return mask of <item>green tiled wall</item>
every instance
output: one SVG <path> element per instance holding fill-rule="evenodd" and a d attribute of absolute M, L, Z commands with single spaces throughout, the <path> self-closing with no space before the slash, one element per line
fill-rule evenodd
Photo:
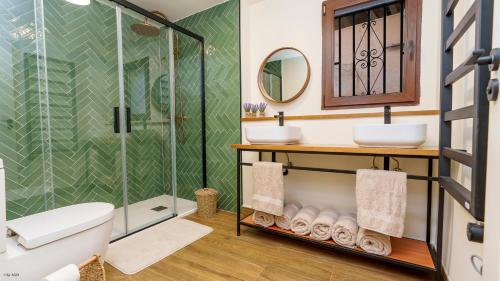
<path fill-rule="evenodd" d="M 91 201 L 107 201 L 121 207 L 123 201 L 119 135 L 112 131 L 112 107 L 118 106 L 117 40 L 115 10 L 94 0 L 90 6 L 79 7 L 62 0 L 45 1 L 44 12 L 48 94 L 44 92 L 45 77 L 38 77 L 37 68 L 42 67 L 36 57 L 34 9 L 32 0 L 0 1 L 0 61 L 3 66 L 0 70 L 0 158 L 4 159 L 7 177 L 8 218 L 12 219 L 56 207 Z M 234 153 L 227 145 L 239 141 L 239 36 L 238 1 L 230 1 L 183 20 L 181 24 L 206 38 L 206 85 L 208 185 L 220 190 L 219 207 L 234 211 Z M 175 32 L 177 111 L 176 129 L 178 194 L 180 198 L 194 199 L 194 191 L 202 185 L 201 170 L 201 109 L 200 92 L 201 74 L 199 44 L 196 40 Z M 163 101 L 158 109 L 150 99 L 147 115 L 133 115 L 133 132 L 127 138 L 127 158 L 129 197 L 131 203 L 171 192 L 170 179 L 170 124 L 167 102 Z M 142 21 L 142 17 L 126 12 L 122 16 L 125 69 L 130 64 L 147 70 L 146 92 L 152 95 L 160 81 L 167 85 L 168 45 L 165 29 L 159 38 L 148 39 L 138 36 L 129 29 L 131 24 Z M 134 102 L 125 90 L 129 104 Z M 50 121 L 51 130 L 46 129 Z"/>
<path fill-rule="evenodd" d="M 52 161 L 55 202 L 55 208 L 84 202 L 103 201 L 112 203 L 118 207 L 122 205 L 123 199 L 120 153 L 120 136 L 112 131 L 113 112 L 111 107 L 118 106 L 118 84 L 116 14 L 113 8 L 92 0 L 90 6 L 78 6 L 62 0 L 44 1 L 47 66 L 48 93 L 50 106 Z M 73 116 L 72 120 L 67 118 Z"/>
<path fill-rule="evenodd" d="M 125 92 L 126 104 L 131 108 L 133 127 L 127 138 L 126 148 L 127 162 L 127 176 L 128 200 L 130 204 L 167 193 L 171 195 L 171 154 L 169 110 L 168 97 L 168 87 L 164 87 L 165 94 L 161 97 L 168 100 L 155 105 L 153 95 L 156 94 L 154 87 L 158 80 L 168 76 L 168 52 L 169 44 L 166 30 L 162 29 L 159 37 L 145 37 L 132 32 L 131 25 L 144 22 L 144 17 L 128 10 L 122 16 L 123 55 L 125 79 Z M 145 75 L 144 83 L 127 83 L 133 75 Z M 140 69 L 139 73 L 134 74 L 134 69 Z"/>
<path fill-rule="evenodd" d="M 114 203 L 118 207 L 122 205 L 123 197 L 120 150 L 120 135 L 113 132 L 113 107 L 118 106 L 118 73 L 116 12 L 113 7 L 93 0 L 89 6 L 77 6 L 62 0 L 44 1 L 46 58 L 37 59 L 35 20 L 33 0 L 0 0 L 0 122 L 0 155 L 6 167 L 7 207 L 9 220 L 49 209 L 83 202 L 102 201 Z M 130 204 L 149 198 L 171 192 L 170 117 L 168 99 L 168 48 L 167 31 L 162 28 L 160 37 L 146 38 L 132 32 L 129 25 L 144 21 L 142 16 L 126 11 L 122 14 L 125 75 L 134 75 L 130 67 L 144 70 L 144 84 L 125 84 L 126 101 L 132 109 L 132 133 L 127 135 L 128 200 Z M 179 44 L 187 51 L 176 61 L 176 68 L 183 73 L 179 78 L 184 78 L 187 83 L 177 85 L 185 96 L 176 102 L 183 102 L 183 111 L 176 114 L 188 116 L 186 120 L 177 124 L 177 140 L 179 147 L 177 151 L 178 180 L 181 190 L 193 190 L 201 186 L 200 77 L 199 43 L 180 34 Z M 144 94 L 147 98 L 142 112 L 143 104 L 132 98 L 133 93 Z M 43 68 L 46 59 L 47 77 L 38 77 L 38 68 Z M 187 198 L 192 198 L 192 192 L 185 192 Z M 156 95 L 161 89 L 165 92 Z"/>
<path fill-rule="evenodd" d="M 36 61 L 29 60 L 29 55 L 36 53 L 36 45 L 35 14 L 32 0 L 7 0 L 0 2 L 0 137 L 0 157 L 4 162 L 6 172 L 7 214 L 8 218 L 13 218 L 39 212 L 48 209 L 45 191 L 47 187 L 44 176 L 44 158 L 42 152 L 42 141 L 40 117 L 40 107 L 38 91 L 38 84 L 29 82 L 26 78 L 37 80 L 37 70 Z"/>
<path fill-rule="evenodd" d="M 45 21 L 48 64 L 49 98 L 57 99 L 59 92 L 67 93 L 74 92 L 76 99 L 70 106 L 76 116 L 76 122 L 68 124 L 67 120 L 58 120 L 57 107 L 52 108 L 57 102 L 51 102 L 52 152 L 54 187 L 56 207 L 91 201 L 100 201 L 111 202 L 118 207 L 123 205 L 123 188 L 121 170 L 120 136 L 113 131 L 113 107 L 118 106 L 118 85 L 116 13 L 114 9 L 96 1 L 85 7 L 80 7 L 61 0 L 52 0 L 45 3 Z M 152 86 L 161 75 L 167 75 L 167 61 L 162 62 L 162 57 L 166 58 L 168 44 L 165 29 L 160 37 L 145 37 L 132 32 L 131 24 L 144 22 L 142 16 L 126 10 L 122 15 L 122 33 L 126 105 L 132 108 L 132 132 L 128 133 L 126 142 L 128 202 L 130 204 L 164 194 L 170 185 L 170 160 L 169 123 L 164 121 L 169 112 L 153 106 L 150 96 Z M 55 71 L 51 71 L 54 62 L 68 61 L 74 65 L 74 83 L 67 89 L 51 81 L 60 79 Z M 68 134 L 68 129 L 77 130 L 75 137 L 58 149 L 56 140 L 58 136 Z M 127 83 L 129 75 L 133 75 L 131 65 L 138 75 L 145 75 L 143 84 L 135 85 Z M 145 112 L 140 114 L 141 103 L 144 99 Z M 137 100 L 131 96 L 144 94 Z"/>
<path fill-rule="evenodd" d="M 205 38 L 206 90 L 207 165 L 208 175 L 208 185 L 219 190 L 218 204 L 220 208 L 228 210 L 236 210 L 235 196 L 236 192 L 235 185 L 236 180 L 235 167 L 236 155 L 234 151 L 229 148 L 229 144 L 240 142 L 240 58 L 239 35 L 239 0 L 231 0 L 177 22 L 181 25 Z M 196 79 L 193 84 L 197 84 Z"/>
<path fill-rule="evenodd" d="M 263 83 L 269 95 L 275 100 L 281 100 L 282 91 L 281 87 L 282 71 L 282 65 L 281 60 L 276 60 L 278 61 L 267 62 L 264 68 Z"/>
<path fill-rule="evenodd" d="M 176 59 L 175 70 L 176 96 L 176 115 L 187 117 L 176 121 L 176 160 L 177 182 L 177 193 L 178 197 L 191 200 L 194 200 L 194 191 L 202 186 L 202 164 L 201 151 L 202 147 L 201 136 L 201 66 L 200 45 L 198 41 L 181 33 L 175 32 L 174 34 Z"/>

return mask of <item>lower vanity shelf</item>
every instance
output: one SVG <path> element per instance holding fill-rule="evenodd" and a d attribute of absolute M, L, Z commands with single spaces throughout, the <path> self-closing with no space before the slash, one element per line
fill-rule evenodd
<path fill-rule="evenodd" d="M 345 146 L 321 145 L 266 145 L 234 144 L 230 146 L 237 151 L 236 164 L 236 197 L 237 225 L 236 234 L 241 236 L 241 225 L 251 227 L 265 232 L 312 244 L 322 248 L 379 261 L 403 267 L 430 273 L 434 276 L 433 281 L 442 281 L 441 267 L 443 219 L 444 189 L 439 188 L 437 203 L 437 215 L 435 247 L 429 243 L 432 239 L 431 230 L 433 223 L 432 217 L 433 211 L 433 188 L 433 183 L 439 179 L 433 176 L 433 161 L 439 158 L 439 150 L 435 148 L 401 149 L 397 148 L 365 148 Z M 307 154 L 314 158 L 317 154 L 328 155 L 336 155 L 366 157 L 384 157 L 384 170 L 391 170 L 390 159 L 391 157 L 427 160 L 427 175 L 421 175 L 408 174 L 407 179 L 426 182 L 427 193 L 426 230 L 425 241 L 406 238 L 391 238 L 392 250 L 391 255 L 386 257 L 368 253 L 358 248 L 352 249 L 341 246 L 332 241 L 319 241 L 306 236 L 299 236 L 292 232 L 276 227 L 264 227 L 255 224 L 251 216 L 245 217 L 242 213 L 242 167 L 254 165 L 250 162 L 243 162 L 243 152 L 257 152 L 261 160 L 264 153 L 271 153 L 271 162 L 276 162 L 276 154 Z M 356 175 L 356 168 L 351 170 L 334 168 L 298 166 L 289 163 L 282 166 L 289 170 L 297 170 L 323 173 L 346 174 Z"/>
<path fill-rule="evenodd" d="M 301 236 L 296 234 L 289 230 L 285 230 L 278 227 L 277 226 L 265 227 L 255 224 L 251 214 L 245 218 L 240 220 L 239 224 L 254 228 L 277 235 L 291 238 L 315 244 L 322 247 L 354 255 L 362 256 L 419 270 L 430 272 L 436 272 L 436 267 L 431 254 L 430 245 L 423 241 L 406 238 L 397 238 L 391 237 L 392 252 L 390 256 L 381 256 L 368 253 L 358 248 L 353 249 L 341 246 L 337 244 L 332 240 L 325 241 L 321 241 L 313 239 L 308 236 Z"/>

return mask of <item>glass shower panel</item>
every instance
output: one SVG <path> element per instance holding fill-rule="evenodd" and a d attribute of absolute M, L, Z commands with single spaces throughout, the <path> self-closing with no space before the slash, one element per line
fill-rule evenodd
<path fill-rule="evenodd" d="M 108 202 L 115 205 L 113 239 L 162 220 L 191 212 L 195 209 L 194 191 L 203 185 L 202 153 L 201 46 L 198 41 L 106 0 L 93 0 L 89 6 L 79 6 L 64 0 L 20 0 L 16 1 L 0 1 L 0 90 L 0 157 L 6 165 L 7 207 L 8 220 L 55 208 L 87 202 Z M 209 47 L 207 53 L 215 51 Z"/>
<path fill-rule="evenodd" d="M 124 96 L 127 116 L 126 153 L 127 179 L 127 193 L 128 203 L 127 214 L 128 232 L 133 231 L 173 216 L 175 212 L 175 203 L 172 184 L 171 148 L 171 130 L 169 92 L 170 79 L 169 74 L 169 50 L 168 29 L 161 27 L 162 25 L 151 20 L 147 20 L 141 15 L 126 9 L 122 9 L 122 32 Z"/>
<path fill-rule="evenodd" d="M 52 207 L 50 178 L 46 173 L 46 163 L 49 156 L 44 154 L 46 150 L 42 138 L 42 129 L 45 135 L 47 128 L 46 119 L 40 117 L 44 109 L 41 105 L 41 88 L 39 84 L 39 70 L 37 60 L 37 25 L 34 4 L 34 0 L 18 0 L 16 1 L 0 1 L 0 145 L 0 159 L 3 159 L 6 171 L 7 220 L 13 219 L 47 210 Z"/>
<path fill-rule="evenodd" d="M 47 78 L 49 111 L 47 118 L 50 122 L 52 161 L 55 207 L 59 207 L 92 201 L 109 202 L 116 206 L 113 236 L 117 237 L 126 234 L 123 190 L 120 134 L 114 131 L 114 107 L 118 107 L 119 102 L 118 83 L 118 60 L 116 12 L 115 7 L 105 2 L 93 1 L 87 6 L 74 5 L 64 0 L 44 1 Z"/>
<path fill-rule="evenodd" d="M 173 47 L 175 60 L 175 98 L 176 118 L 175 116 L 176 150 L 177 192 L 177 208 L 179 215 L 193 210 L 196 206 L 194 192 L 198 189 L 203 186 L 202 159 L 202 112 L 201 103 L 202 99 L 201 90 L 202 83 L 201 78 L 202 73 L 201 64 L 201 45 L 199 41 L 180 32 L 174 31 Z M 223 138 L 223 136 L 217 135 L 213 135 L 212 140 Z M 209 45 L 207 52 L 213 51 Z M 213 101 L 207 98 L 208 103 Z M 214 84 L 220 81 L 213 81 Z M 226 110 L 222 108 L 219 110 Z"/>

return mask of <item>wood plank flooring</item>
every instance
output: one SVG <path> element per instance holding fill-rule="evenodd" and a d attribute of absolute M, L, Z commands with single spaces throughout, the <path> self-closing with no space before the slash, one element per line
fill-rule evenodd
<path fill-rule="evenodd" d="M 236 237 L 235 224 L 236 218 L 235 214 L 226 212 L 218 212 L 215 217 L 208 219 L 202 219 L 193 214 L 186 218 L 191 220 L 215 228 L 212 233 L 183 249 L 142 271 L 137 274 L 129 276 L 121 273 L 106 263 L 107 281 L 161 281 L 197 281 L 239 280 L 252 281 L 350 281 L 410 281 L 431 280 L 431 276 L 420 272 L 403 269 L 394 266 L 329 251 L 305 243 L 267 234 L 257 230 L 242 226 L 242 233 L 241 237 Z"/>

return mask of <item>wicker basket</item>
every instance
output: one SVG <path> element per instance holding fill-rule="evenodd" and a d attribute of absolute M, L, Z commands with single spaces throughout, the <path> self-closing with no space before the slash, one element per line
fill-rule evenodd
<path fill-rule="evenodd" d="M 197 201 L 197 212 L 199 217 L 205 218 L 209 218 L 213 216 L 216 212 L 217 204 L 217 197 L 218 193 L 216 189 L 210 188 L 203 188 L 196 191 L 195 193 Z"/>
<path fill-rule="evenodd" d="M 97 254 L 90 259 L 84 263 L 80 266 L 80 280 L 83 281 L 104 281 L 106 280 L 104 267 L 100 260 L 100 258 Z"/>

